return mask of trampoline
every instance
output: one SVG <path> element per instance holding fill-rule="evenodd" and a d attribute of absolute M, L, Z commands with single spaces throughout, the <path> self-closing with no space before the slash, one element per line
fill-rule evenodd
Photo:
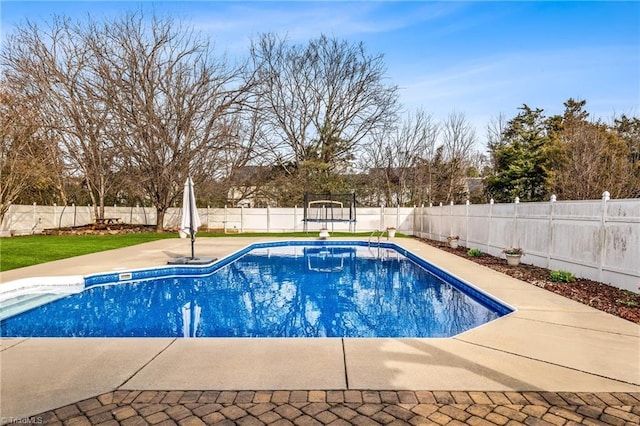
<path fill-rule="evenodd" d="M 356 204 L 355 193 L 345 194 L 317 194 L 305 193 L 304 198 L 304 232 L 309 232 L 309 223 L 318 223 L 322 227 L 319 229 L 328 229 L 328 224 L 332 225 L 332 232 L 334 223 L 348 223 L 349 228 L 349 232 L 355 232 L 356 224 Z"/>

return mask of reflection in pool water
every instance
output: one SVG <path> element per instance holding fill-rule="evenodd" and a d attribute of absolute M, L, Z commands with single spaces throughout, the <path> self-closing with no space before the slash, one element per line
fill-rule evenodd
<path fill-rule="evenodd" d="M 2 336 L 111 337 L 445 337 L 457 334 L 497 318 L 505 313 L 485 306 L 450 284 L 445 282 L 394 250 L 357 246 L 334 246 L 320 247 L 287 246 L 256 248 L 207 276 L 171 278 L 97 286 L 2 321 Z"/>

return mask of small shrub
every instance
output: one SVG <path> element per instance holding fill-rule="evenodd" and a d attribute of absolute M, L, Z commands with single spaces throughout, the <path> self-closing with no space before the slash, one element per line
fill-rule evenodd
<path fill-rule="evenodd" d="M 573 282 L 575 279 L 574 275 L 570 272 L 566 271 L 558 270 L 556 271 L 551 271 L 550 275 L 551 277 L 551 281 L 556 282 L 567 282 L 565 283 Z"/>
<path fill-rule="evenodd" d="M 468 250 L 467 255 L 471 257 L 479 257 L 483 256 L 484 253 L 479 249 L 475 248 L 472 248 Z"/>
<path fill-rule="evenodd" d="M 640 307 L 640 301 L 638 301 L 638 296 L 637 294 L 633 292 L 628 290 L 624 290 L 625 297 L 621 299 L 616 299 L 616 303 L 624 305 L 631 308 Z"/>
<path fill-rule="evenodd" d="M 510 247 L 502 250 L 502 253 L 509 255 L 519 255 L 523 256 L 524 254 L 524 252 L 522 248 L 518 247 Z"/>
<path fill-rule="evenodd" d="M 637 302 L 633 300 L 621 299 L 617 299 L 616 302 L 630 308 L 640 307 L 640 303 Z"/>

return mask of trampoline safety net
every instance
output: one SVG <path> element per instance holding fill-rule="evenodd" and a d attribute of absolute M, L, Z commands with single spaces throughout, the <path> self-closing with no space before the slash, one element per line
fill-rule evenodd
<path fill-rule="evenodd" d="M 326 224 L 340 222 L 349 223 L 349 232 L 355 232 L 356 212 L 356 206 L 355 193 L 345 194 L 317 194 L 305 193 L 304 198 L 304 229 L 307 233 L 309 223 L 319 223 L 324 225 L 322 229 L 326 229 Z"/>

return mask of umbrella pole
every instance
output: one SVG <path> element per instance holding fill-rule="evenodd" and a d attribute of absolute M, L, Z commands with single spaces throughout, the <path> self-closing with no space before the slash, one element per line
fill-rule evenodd
<path fill-rule="evenodd" d="M 191 260 L 195 259 L 194 249 L 195 239 L 195 235 L 193 227 L 193 210 L 191 207 L 193 206 L 192 191 L 192 181 L 190 177 L 189 178 L 189 206 L 190 226 L 191 248 Z"/>
<path fill-rule="evenodd" d="M 191 258 L 192 260 L 195 259 L 194 250 L 195 237 L 192 229 L 191 231 Z"/>

